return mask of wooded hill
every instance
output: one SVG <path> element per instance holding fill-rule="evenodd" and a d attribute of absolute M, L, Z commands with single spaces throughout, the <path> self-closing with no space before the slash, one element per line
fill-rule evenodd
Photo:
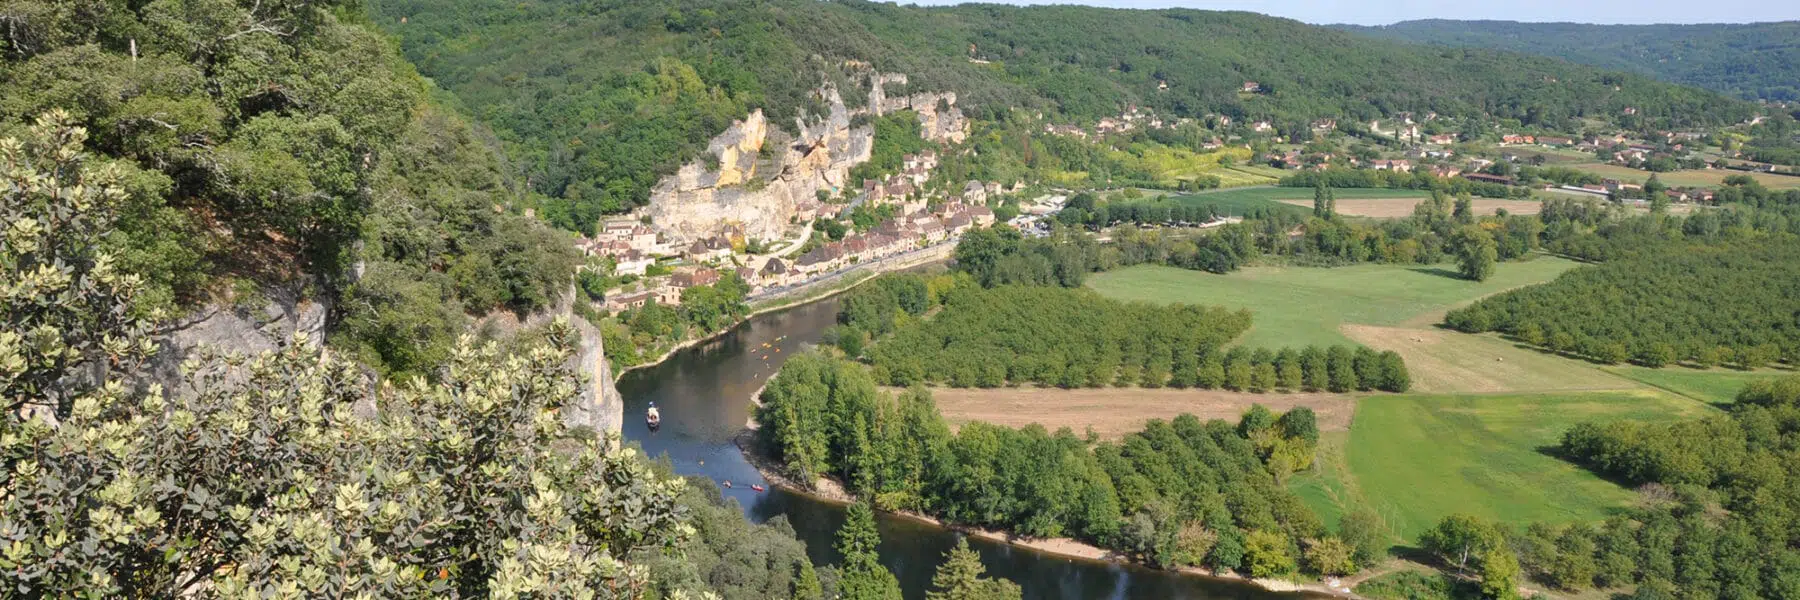
<path fill-rule="evenodd" d="M 1507 119 L 1554 129 L 1575 127 L 1574 118 L 1623 119 L 1626 107 L 1638 109 L 1628 125 L 1658 127 L 1736 123 L 1750 116 L 1754 106 L 1712 93 L 1551 59 L 1480 50 L 1443 50 L 1383 41 L 1252 13 L 983 5 L 925 8 L 866 2 L 667 0 L 648 2 L 549 0 L 377 0 L 371 18 L 399 38 L 402 49 L 426 74 L 454 93 L 500 136 L 535 191 L 549 198 L 545 214 L 569 227 L 644 203 L 655 181 L 692 156 L 733 119 L 762 107 L 777 127 L 791 127 L 793 115 L 817 102 L 810 91 L 824 80 L 837 82 L 853 108 L 866 100 L 853 91 L 863 83 L 846 61 L 910 75 L 909 89 L 955 91 L 966 111 L 992 119 L 1015 107 L 1054 121 L 1094 121 L 1134 104 L 1170 117 L 1200 117 L 1210 113 L 1289 124 L 1327 118 L 1361 121 L 1408 113 Z"/>
<path fill-rule="evenodd" d="M 521 214 L 500 157 L 366 21 L 358 2 L 132 2 L 32 0 L 6 4 L 9 33 L 0 44 L 0 135 L 16 135 L 49 110 L 63 109 L 88 134 L 81 149 L 124 172 L 127 199 L 106 244 L 125 270 L 143 276 L 149 285 L 138 309 L 182 310 L 213 300 L 260 310 L 268 288 L 302 289 L 309 300 L 334 299 L 333 344 L 390 373 L 420 373 L 443 361 L 472 314 L 503 308 L 526 312 L 549 306 L 566 290 L 576 257 L 567 236 Z"/>
<path fill-rule="evenodd" d="M 1495 49 L 1560 58 L 1586 65 L 1641 74 L 1676 83 L 1703 87 L 1743 98 L 1782 101 L 1800 100 L 1800 21 L 1739 24 L 1706 24 L 1606 25 L 1567 23 L 1529 23 L 1498 21 L 1416 20 L 1381 26 L 1342 25 L 1333 27 L 1376 38 L 1447 46 Z"/>

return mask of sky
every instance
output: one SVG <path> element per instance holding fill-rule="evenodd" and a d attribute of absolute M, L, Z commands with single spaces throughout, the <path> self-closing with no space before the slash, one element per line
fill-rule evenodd
<path fill-rule="evenodd" d="M 1314 24 L 1344 23 L 1379 25 L 1414 19 L 1484 19 L 1526 21 L 1560 21 L 1610 24 L 1752 22 L 1800 20 L 1800 2 L 1770 2 L 1766 0 L 1710 0 L 1702 3 L 1689 0 L 1510 0 L 1505 2 L 1432 0 L 1281 0 L 1269 2 L 1239 0 L 983 0 L 1016 4 L 1079 4 L 1125 8 L 1154 8 L 1181 7 L 1212 10 L 1242 10 L 1290 18 Z M 959 4 L 962 0 L 900 0 L 902 4 L 940 5 Z"/>

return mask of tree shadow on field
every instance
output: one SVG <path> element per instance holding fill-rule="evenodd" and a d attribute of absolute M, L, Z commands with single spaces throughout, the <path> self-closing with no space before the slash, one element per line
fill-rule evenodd
<path fill-rule="evenodd" d="M 1460 272 L 1440 267 L 1430 266 L 1422 266 L 1418 267 L 1411 267 L 1407 270 L 1417 273 L 1442 277 L 1453 279 L 1467 281 Z"/>

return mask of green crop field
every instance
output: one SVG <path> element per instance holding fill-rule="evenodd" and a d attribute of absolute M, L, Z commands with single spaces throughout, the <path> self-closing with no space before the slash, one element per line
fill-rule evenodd
<path fill-rule="evenodd" d="M 1315 191 L 1311 188 L 1298 188 L 1263 186 L 1238 189 L 1227 189 L 1168 197 L 1169 201 L 1195 205 L 1213 205 L 1232 215 L 1241 215 L 1253 208 L 1306 212 L 1308 208 L 1282 203 L 1281 200 L 1311 200 Z M 1339 199 L 1390 198 L 1420 198 L 1429 196 L 1429 192 L 1414 190 L 1339 188 L 1333 191 Z"/>
<path fill-rule="evenodd" d="M 1651 390 L 1634 391 L 1497 395 L 1428 396 L 1424 395 L 1374 396 L 1360 400 L 1340 468 L 1321 468 L 1290 483 L 1322 515 L 1342 514 L 1342 502 L 1366 503 L 1380 515 L 1394 534 L 1413 542 L 1420 533 L 1448 514 L 1463 513 L 1510 523 L 1596 521 L 1631 501 L 1634 493 L 1546 453 L 1568 428 L 1579 422 L 1630 419 L 1665 422 L 1701 415 L 1711 410 L 1701 403 Z"/>
<path fill-rule="evenodd" d="M 1571 261 L 1546 256 L 1527 261 L 1502 263 L 1489 281 L 1473 282 L 1457 278 L 1443 266 L 1367 264 L 1335 268 L 1255 267 L 1224 275 L 1160 266 L 1140 266 L 1094 274 L 1087 285 L 1104 295 L 1123 300 L 1214 305 L 1250 309 L 1254 314 L 1253 327 L 1239 342 L 1247 345 L 1275 347 L 1352 343 L 1339 328 L 1342 324 L 1397 325 L 1428 316 L 1492 293 L 1548 280 L 1577 265 Z"/>
<path fill-rule="evenodd" d="M 1728 404 L 1734 402 L 1738 391 L 1753 381 L 1774 379 L 1790 373 L 1779 371 L 1744 372 L 1721 369 L 1697 370 L 1680 367 L 1668 367 L 1657 369 L 1638 367 L 1621 367 L 1607 369 L 1622 376 L 1677 394 L 1712 404 Z"/>

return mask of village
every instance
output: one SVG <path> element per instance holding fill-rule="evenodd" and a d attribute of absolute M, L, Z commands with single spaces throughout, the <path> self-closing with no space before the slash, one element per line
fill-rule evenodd
<path fill-rule="evenodd" d="M 683 244 L 640 219 L 626 218 L 604 221 L 593 236 L 577 239 L 578 248 L 597 265 L 611 264 L 609 275 L 620 284 L 606 291 L 602 308 L 612 314 L 654 304 L 679 306 L 687 289 L 715 284 L 728 274 L 734 274 L 748 287 L 750 298 L 775 296 L 883 259 L 933 251 L 947 252 L 970 229 L 993 225 L 997 217 L 987 205 L 988 197 L 1012 190 L 996 182 L 967 181 L 957 196 L 925 191 L 939 160 L 934 150 L 906 156 L 901 171 L 878 180 L 866 179 L 848 204 L 830 204 L 814 200 L 798 202 L 785 239 L 768 245 L 748 238 L 741 227 L 726 225 L 718 234 Z M 842 239 L 828 241 L 816 223 L 847 220 L 856 207 L 887 208 L 893 216 L 862 232 L 847 228 Z M 1013 225 L 1028 228 L 1035 215 L 1016 218 Z"/>

